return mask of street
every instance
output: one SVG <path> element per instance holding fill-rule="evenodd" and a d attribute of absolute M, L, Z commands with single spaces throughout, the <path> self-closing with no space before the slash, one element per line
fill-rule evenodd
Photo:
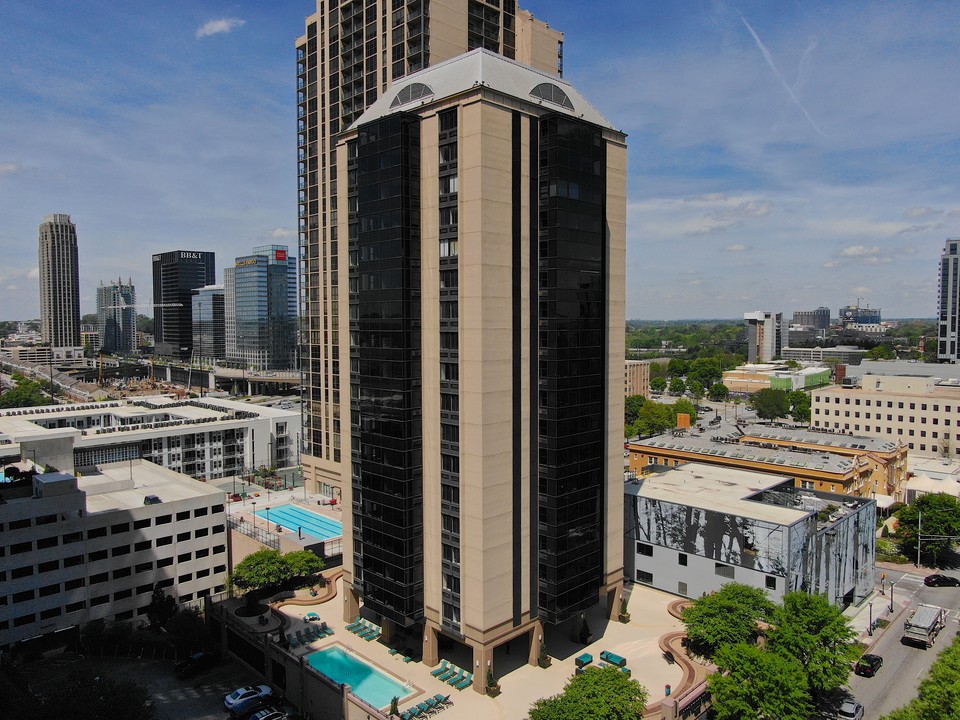
<path fill-rule="evenodd" d="M 958 631 L 958 607 L 960 603 L 960 587 L 927 587 L 923 585 L 923 577 L 935 571 L 921 570 L 922 574 L 904 573 L 887 571 L 886 595 L 877 597 L 873 602 L 873 615 L 875 619 L 884 616 L 883 610 L 885 603 L 889 602 L 889 582 L 896 582 L 894 596 L 897 604 L 907 596 L 910 600 L 910 607 L 898 615 L 889 626 L 874 632 L 875 643 L 867 652 L 880 655 L 883 659 L 883 665 L 875 677 L 867 678 L 851 674 L 849 684 L 851 692 L 865 707 L 865 718 L 876 719 L 905 704 L 915 696 L 919 682 L 926 674 L 938 654 L 953 641 Z M 948 620 L 932 648 L 926 649 L 900 643 L 904 620 L 919 602 L 947 608 Z M 955 570 L 943 573 L 960 577 Z"/>

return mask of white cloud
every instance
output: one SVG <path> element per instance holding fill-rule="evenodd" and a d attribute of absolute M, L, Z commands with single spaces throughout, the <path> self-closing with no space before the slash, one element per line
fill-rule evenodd
<path fill-rule="evenodd" d="M 296 231 L 288 228 L 276 228 L 271 231 L 268 234 L 269 237 L 275 239 L 284 239 L 296 237 Z"/>
<path fill-rule="evenodd" d="M 34 267 L 29 270 L 25 276 L 29 279 L 39 279 L 40 274 L 38 267 Z"/>
<path fill-rule="evenodd" d="M 751 246 L 741 243 L 736 243 L 722 248 L 723 251 L 728 252 L 744 252 L 750 250 Z"/>
<path fill-rule="evenodd" d="M 245 24 L 244 20 L 237 18 L 222 18 L 220 19 L 210 20 L 197 29 L 196 34 L 197 39 L 218 34 L 225 34 Z"/>
<path fill-rule="evenodd" d="M 913 219 L 938 215 L 943 214 L 943 211 L 927 207 L 912 207 L 903 212 L 904 218 Z"/>
<path fill-rule="evenodd" d="M 13 163 L 0 163 L 0 176 L 14 173 L 18 171 L 18 166 Z"/>
<path fill-rule="evenodd" d="M 879 253 L 879 246 L 874 246 L 870 248 L 861 245 L 846 247 L 840 253 L 840 257 L 862 257 L 871 255 L 875 255 Z"/>

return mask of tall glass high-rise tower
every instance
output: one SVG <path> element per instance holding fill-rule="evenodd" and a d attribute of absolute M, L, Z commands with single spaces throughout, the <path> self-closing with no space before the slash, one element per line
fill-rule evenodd
<path fill-rule="evenodd" d="M 78 247 L 76 227 L 68 214 L 52 214 L 45 216 L 39 228 L 39 261 L 41 326 L 42 340 L 54 347 L 80 347 L 80 313 Z"/>

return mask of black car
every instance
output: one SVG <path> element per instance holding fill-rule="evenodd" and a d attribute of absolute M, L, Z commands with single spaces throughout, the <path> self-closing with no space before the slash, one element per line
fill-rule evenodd
<path fill-rule="evenodd" d="M 939 574 L 935 574 L 924 577 L 924 585 L 932 587 L 960 587 L 960 579 L 950 576 Z"/>
<path fill-rule="evenodd" d="M 177 663 L 174 667 L 175 676 L 179 678 L 187 678 L 203 672 L 217 663 L 218 657 L 212 653 L 206 652 L 198 652 L 190 656 L 186 659 Z"/>
<path fill-rule="evenodd" d="M 865 677 L 873 677 L 883 664 L 883 660 L 881 656 L 873 654 L 864 654 L 855 665 L 854 672 L 858 675 Z"/>

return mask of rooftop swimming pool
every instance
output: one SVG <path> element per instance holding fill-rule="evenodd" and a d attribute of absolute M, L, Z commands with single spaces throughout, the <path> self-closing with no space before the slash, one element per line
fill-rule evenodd
<path fill-rule="evenodd" d="M 323 540 L 342 536 L 342 524 L 338 521 L 327 518 L 298 505 L 292 504 L 287 504 L 255 511 L 256 516 L 267 519 L 270 524 L 278 524 L 288 531 L 297 532 L 299 528 L 305 533 Z"/>
<path fill-rule="evenodd" d="M 407 697 L 415 692 L 413 688 L 389 676 L 338 646 L 334 645 L 306 656 L 308 663 L 313 667 L 337 683 L 350 685 L 353 693 L 372 706 L 379 708 L 387 708 L 395 696 L 401 703 Z"/>

